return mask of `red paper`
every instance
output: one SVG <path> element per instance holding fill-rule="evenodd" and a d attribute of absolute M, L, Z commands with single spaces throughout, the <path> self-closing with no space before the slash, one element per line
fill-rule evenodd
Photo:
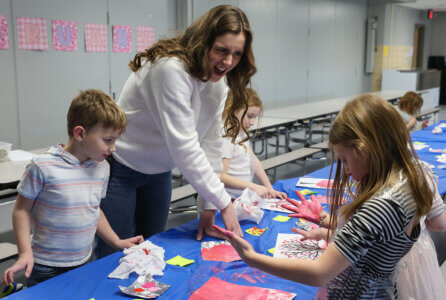
<path fill-rule="evenodd" d="M 276 299 L 285 300 L 292 299 L 296 296 L 295 294 L 283 291 L 258 287 L 238 285 L 224 281 L 216 277 L 211 277 L 202 287 L 197 290 L 190 296 L 189 300 L 200 300 L 217 299 L 226 300 L 224 299 L 233 300 L 244 300 L 248 299 L 263 300 Z"/>
<path fill-rule="evenodd" d="M 233 261 L 241 260 L 240 256 L 238 254 L 234 248 L 230 245 L 226 244 L 221 244 L 219 245 L 214 246 L 211 248 L 202 248 L 202 256 L 203 260 L 216 261 L 232 262 Z"/>

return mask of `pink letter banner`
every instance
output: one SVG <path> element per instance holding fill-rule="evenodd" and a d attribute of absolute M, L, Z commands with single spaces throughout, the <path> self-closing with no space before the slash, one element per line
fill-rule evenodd
<path fill-rule="evenodd" d="M 107 52 L 106 24 L 101 24 L 85 23 L 85 40 L 86 52 Z"/>
<path fill-rule="evenodd" d="M 17 21 L 18 41 L 19 49 L 24 50 L 29 50 L 27 49 L 36 50 L 48 50 L 48 46 L 46 26 L 46 22 L 44 18 L 34 18 L 18 17 Z"/>
<path fill-rule="evenodd" d="M 7 17 L 3 15 L 0 15 L 0 49 L 8 49 L 9 47 L 9 41 L 7 23 Z"/>
<path fill-rule="evenodd" d="M 154 29 L 153 27 L 141 26 L 136 26 L 137 47 L 137 52 L 142 52 L 146 50 L 144 49 L 149 49 L 154 42 Z"/>
<path fill-rule="evenodd" d="M 53 49 L 59 51 L 77 51 L 78 47 L 77 32 L 77 22 L 60 20 L 52 20 L 53 32 Z"/>
<path fill-rule="evenodd" d="M 131 26 L 119 25 L 114 25 L 113 28 L 113 51 L 116 52 L 130 52 L 132 49 L 132 30 Z"/>

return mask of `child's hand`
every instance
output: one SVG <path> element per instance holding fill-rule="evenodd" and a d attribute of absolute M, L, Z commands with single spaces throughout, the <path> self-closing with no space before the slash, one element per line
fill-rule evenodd
<path fill-rule="evenodd" d="M 249 259 L 252 255 L 256 253 L 254 249 L 251 244 L 242 238 L 236 235 L 230 231 L 224 229 L 216 225 L 213 225 L 214 228 L 226 237 L 227 237 L 229 241 L 234 248 L 238 253 L 240 257 L 244 260 Z"/>
<path fill-rule="evenodd" d="M 17 261 L 9 268 L 5 270 L 3 277 L 3 282 L 5 286 L 10 284 L 10 283 L 14 282 L 14 274 L 20 271 L 25 270 L 25 277 L 28 278 L 31 274 L 34 264 L 33 256 L 31 252 L 30 254 L 25 254 L 19 255 L 19 257 Z"/>
<path fill-rule="evenodd" d="M 312 201 L 311 203 L 305 199 L 304 195 L 297 190 L 296 189 L 296 194 L 300 197 L 301 203 L 291 199 L 287 198 L 287 201 L 295 206 L 285 204 L 281 205 L 282 207 L 297 213 L 293 214 L 289 214 L 288 217 L 293 217 L 302 218 L 314 223 L 318 224 L 321 218 L 321 213 L 323 213 L 323 208 L 319 201 L 312 194 L 310 197 Z"/>
<path fill-rule="evenodd" d="M 142 235 L 140 235 L 126 239 L 122 240 L 121 238 L 116 244 L 116 248 L 119 250 L 132 247 L 141 243 L 145 240 L 144 239 Z"/>
<path fill-rule="evenodd" d="M 259 197 L 263 198 L 267 198 L 267 199 L 271 198 L 271 194 L 269 189 L 266 187 L 262 185 L 255 184 L 252 188 L 253 191 L 257 193 Z"/>
<path fill-rule="evenodd" d="M 276 198 L 276 199 L 278 198 L 283 200 L 287 198 L 287 194 L 286 193 L 277 191 L 273 189 L 269 189 L 269 190 L 271 197 L 272 198 Z"/>
<path fill-rule="evenodd" d="M 304 237 L 300 240 L 304 241 L 307 240 L 314 240 L 318 241 L 322 239 L 325 240 L 326 240 L 326 236 L 327 232 L 326 229 L 319 228 L 310 230 L 311 231 L 306 231 L 296 227 L 292 227 L 292 231 L 296 233 L 300 234 Z"/>
<path fill-rule="evenodd" d="M 421 125 L 421 128 L 424 128 L 428 126 L 429 120 L 428 118 L 427 120 L 423 121 Z"/>

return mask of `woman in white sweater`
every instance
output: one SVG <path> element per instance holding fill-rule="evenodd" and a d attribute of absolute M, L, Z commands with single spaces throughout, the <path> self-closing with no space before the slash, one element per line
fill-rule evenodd
<path fill-rule="evenodd" d="M 229 196 L 220 180 L 222 139 L 220 130 L 222 113 L 229 86 L 237 101 L 230 113 L 234 117 L 234 112 L 241 107 L 247 108 L 245 90 L 256 70 L 252 49 L 252 33 L 246 15 L 238 8 L 226 4 L 213 8 L 187 28 L 185 32 L 176 38 L 160 40 L 149 49 L 136 55 L 129 65 L 133 72 L 124 85 L 118 104 L 125 111 L 128 122 L 126 130 L 117 142 L 111 165 L 111 175 L 106 198 L 102 201 L 101 206 L 112 227 L 121 238 L 133 236 L 136 232 L 147 238 L 156 233 L 163 231 L 167 220 L 171 196 L 171 170 L 175 165 L 198 193 L 204 210 L 201 215 L 197 237 L 200 241 L 204 233 L 211 236 L 222 237 L 212 227 L 216 210 L 220 210 L 226 227 L 242 237 L 242 232 Z M 102 257 L 112 252 L 101 240 L 97 242 L 96 257 Z M 239 132 L 240 124 L 236 123 L 235 134 Z M 228 123 L 227 128 L 235 123 Z"/>

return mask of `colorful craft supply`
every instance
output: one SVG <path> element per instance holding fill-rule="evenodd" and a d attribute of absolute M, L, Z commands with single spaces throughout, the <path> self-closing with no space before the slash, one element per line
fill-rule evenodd
<path fill-rule="evenodd" d="M 181 266 L 182 267 L 187 266 L 195 262 L 194 260 L 187 259 L 182 257 L 179 255 L 176 256 L 172 258 L 165 262 L 168 264 Z"/>
<path fill-rule="evenodd" d="M 258 228 L 254 226 L 254 227 L 251 228 L 246 230 L 247 233 L 252 235 L 259 236 L 263 234 L 268 228 L 268 227 L 264 229 Z"/>
<path fill-rule="evenodd" d="M 303 195 L 307 195 L 316 194 L 318 193 L 313 191 L 306 189 L 300 191 Z"/>
<path fill-rule="evenodd" d="M 150 298 L 154 298 L 158 297 L 166 291 L 170 286 L 157 281 L 153 279 L 151 275 L 140 275 L 130 286 L 126 287 L 119 286 L 119 289 L 124 293 L 130 295 L 148 299 Z"/>
<path fill-rule="evenodd" d="M 216 299 L 229 299 L 233 300 L 252 299 L 273 299 L 290 300 L 292 299 L 297 295 L 292 293 L 273 289 L 251 286 L 246 286 L 230 283 L 217 277 L 211 277 L 207 282 L 190 296 L 189 300 Z"/>
<path fill-rule="evenodd" d="M 274 218 L 272 219 L 279 222 L 287 222 L 290 218 L 290 217 L 279 215 Z"/>
<path fill-rule="evenodd" d="M 220 261 L 229 262 L 241 260 L 240 256 L 228 241 L 207 241 L 201 243 L 201 252 L 203 260 L 212 261 Z"/>
<path fill-rule="evenodd" d="M 270 254 L 274 254 L 275 250 L 275 247 L 271 248 L 266 251 L 270 253 Z"/>

